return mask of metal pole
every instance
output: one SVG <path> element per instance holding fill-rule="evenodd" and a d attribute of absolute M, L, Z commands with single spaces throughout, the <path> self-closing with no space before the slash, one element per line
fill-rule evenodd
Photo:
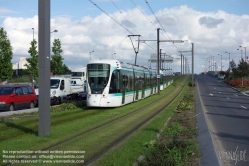
<path fill-rule="evenodd" d="M 222 70 L 222 54 L 221 56 L 221 72 Z"/>
<path fill-rule="evenodd" d="M 183 58 L 181 53 L 181 75 L 183 75 L 182 70 L 182 58 Z"/>
<path fill-rule="evenodd" d="M 212 67 L 213 69 L 211 70 L 215 71 L 214 62 L 214 56 L 212 56 L 212 65 L 213 63 Z"/>
<path fill-rule="evenodd" d="M 192 88 L 194 85 L 194 43 L 190 43 L 192 44 Z"/>
<path fill-rule="evenodd" d="M 246 46 L 245 48 L 245 61 L 246 59 Z"/>
<path fill-rule="evenodd" d="M 33 32 L 33 41 L 34 39 L 34 28 L 32 28 Z"/>
<path fill-rule="evenodd" d="M 38 127 L 38 135 L 41 136 L 50 135 L 50 124 L 51 126 L 50 117 L 50 47 L 50 0 L 39 0 L 38 9 L 38 27 L 39 25 L 38 32 L 39 30 L 38 37 L 38 41 L 39 54 L 38 58 L 39 62 L 39 96 Z"/>
<path fill-rule="evenodd" d="M 208 57 L 208 71 L 210 71 L 210 57 Z"/>
<path fill-rule="evenodd" d="M 161 62 L 162 64 L 161 57 L 161 53 L 162 49 L 160 49 L 159 56 L 160 60 L 159 58 L 159 63 L 160 67 L 159 65 L 159 69 L 160 71 L 162 66 Z"/>
<path fill-rule="evenodd" d="M 136 53 L 135 60 L 135 66 L 136 64 L 137 56 L 137 52 L 134 53 Z"/>
<path fill-rule="evenodd" d="M 183 76 L 185 73 L 184 69 L 185 67 L 185 57 L 183 55 Z"/>
<path fill-rule="evenodd" d="M 157 28 L 157 80 L 158 94 L 160 94 L 160 80 L 159 65 L 159 59 L 160 61 L 159 54 L 159 50 L 160 52 L 159 47 L 159 32 L 160 28 Z"/>

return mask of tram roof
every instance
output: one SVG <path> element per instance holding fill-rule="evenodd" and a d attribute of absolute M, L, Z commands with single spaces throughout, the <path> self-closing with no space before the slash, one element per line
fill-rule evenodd
<path fill-rule="evenodd" d="M 99 60 L 91 60 L 87 63 L 89 64 L 96 63 L 101 64 L 101 63 L 105 64 L 109 64 L 113 66 L 117 66 L 116 65 L 122 68 L 122 67 L 125 68 L 129 68 L 133 69 L 132 68 L 136 70 L 152 71 L 155 71 L 152 69 L 150 69 L 146 67 L 142 66 L 135 65 L 133 64 L 120 62 L 119 60 L 109 59 L 103 59 Z"/>

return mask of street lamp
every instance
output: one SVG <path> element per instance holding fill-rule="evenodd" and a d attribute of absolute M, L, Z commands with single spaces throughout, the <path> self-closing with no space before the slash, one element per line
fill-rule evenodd
<path fill-rule="evenodd" d="M 91 53 L 95 51 L 94 50 L 90 52 L 89 51 L 90 57 L 90 61 L 91 59 Z"/>
<path fill-rule="evenodd" d="M 113 55 L 117 54 L 116 53 L 112 53 L 114 54 L 111 54 L 111 58 L 113 59 Z"/>
<path fill-rule="evenodd" d="M 55 33 L 59 31 L 57 30 L 55 30 L 50 33 Z"/>
<path fill-rule="evenodd" d="M 214 57 L 215 56 L 211 55 L 211 71 L 214 71 Z"/>
<path fill-rule="evenodd" d="M 34 39 L 34 28 L 32 28 L 33 32 L 33 41 Z"/>
<path fill-rule="evenodd" d="M 222 70 L 222 55 L 221 54 L 217 54 L 221 56 L 221 72 Z"/>
<path fill-rule="evenodd" d="M 245 62 L 246 60 L 246 47 L 242 47 L 245 48 Z M 243 46 L 238 46 L 241 47 Z"/>
<path fill-rule="evenodd" d="M 229 73 L 230 71 L 230 53 L 225 51 L 225 53 L 228 53 L 229 55 Z"/>
<path fill-rule="evenodd" d="M 241 51 L 241 61 L 242 59 L 242 51 L 244 50 L 236 49 Z"/>

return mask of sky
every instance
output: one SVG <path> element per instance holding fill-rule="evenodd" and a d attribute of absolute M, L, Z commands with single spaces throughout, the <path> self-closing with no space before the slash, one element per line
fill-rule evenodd
<path fill-rule="evenodd" d="M 192 43 L 194 44 L 194 72 L 199 73 L 208 70 L 212 62 L 217 64 L 217 70 L 228 70 L 229 58 L 237 64 L 242 57 L 244 58 L 249 45 L 249 0 L 211 0 L 207 1 L 193 0 L 177 0 L 173 1 L 169 0 L 50 0 L 51 4 L 51 18 L 50 27 L 51 32 L 55 30 L 59 31 L 51 34 L 51 47 L 54 39 L 60 39 L 63 52 L 62 55 L 64 59 L 63 63 L 67 65 L 71 70 L 85 66 L 90 59 L 104 59 L 108 58 L 117 59 L 125 63 L 135 63 L 135 53 L 133 45 L 138 52 L 137 57 L 137 64 L 154 68 L 157 64 L 148 62 L 151 56 L 157 53 L 157 28 L 160 28 L 160 48 L 163 53 L 174 58 L 173 63 L 166 65 L 165 68 L 172 68 L 176 72 L 181 71 L 180 51 L 187 51 L 182 53 L 187 60 L 190 70 L 192 63 L 191 53 Z M 0 26 L 5 30 L 13 48 L 13 55 L 12 64 L 18 63 L 21 57 L 30 58 L 28 51 L 34 34 L 34 38 L 38 41 L 38 0 L 0 0 Z M 138 50 L 138 37 L 128 37 L 128 35 L 141 35 L 140 39 L 146 42 L 140 41 Z M 184 40 L 183 43 L 162 42 L 164 41 L 175 40 Z M 248 50 L 246 55 L 249 56 Z"/>

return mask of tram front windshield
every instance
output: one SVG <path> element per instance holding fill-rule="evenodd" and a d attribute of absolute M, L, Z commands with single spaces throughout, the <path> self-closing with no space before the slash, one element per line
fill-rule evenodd
<path fill-rule="evenodd" d="M 88 82 L 91 89 L 92 90 L 97 91 L 104 90 L 108 82 L 110 73 L 110 65 L 108 64 L 88 64 L 87 66 L 88 78 Z"/>

